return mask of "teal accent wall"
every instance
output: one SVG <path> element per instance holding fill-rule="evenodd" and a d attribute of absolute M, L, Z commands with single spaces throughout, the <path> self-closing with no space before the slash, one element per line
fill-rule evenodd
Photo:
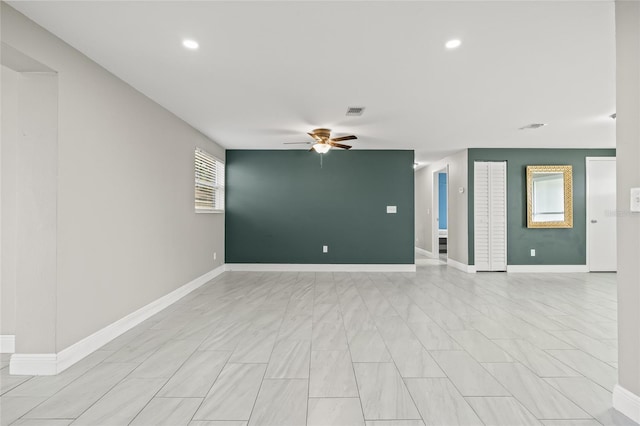
<path fill-rule="evenodd" d="M 226 263 L 356 264 L 414 264 L 414 152 L 403 150 L 375 150 L 331 151 L 323 157 L 322 168 L 319 154 L 305 150 L 226 150 Z M 397 214 L 386 214 L 386 205 L 397 205 Z M 322 254 L 322 245 L 329 245 L 329 253 Z"/>
<path fill-rule="evenodd" d="M 507 264 L 512 265 L 586 265 L 586 157 L 615 156 L 615 149 L 468 149 L 469 223 L 469 264 L 474 264 L 474 161 L 507 161 Z M 573 229 L 527 229 L 526 192 L 526 165 L 573 165 Z M 530 248 L 536 249 L 536 257 L 530 257 Z"/>

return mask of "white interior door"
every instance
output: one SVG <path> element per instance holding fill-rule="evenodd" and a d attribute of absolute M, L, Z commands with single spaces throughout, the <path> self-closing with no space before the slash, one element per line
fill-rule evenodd
<path fill-rule="evenodd" d="M 588 157 L 586 161 L 587 183 L 587 249 L 589 271 L 615 271 L 617 267 L 616 236 L 616 163 L 615 157 Z"/>
<path fill-rule="evenodd" d="M 505 271 L 507 264 L 506 235 L 506 162 L 482 162 L 476 161 L 474 165 L 474 260 L 476 271 Z"/>

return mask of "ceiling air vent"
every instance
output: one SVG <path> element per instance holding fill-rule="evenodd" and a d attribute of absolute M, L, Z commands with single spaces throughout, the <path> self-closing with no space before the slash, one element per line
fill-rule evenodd
<path fill-rule="evenodd" d="M 522 130 L 531 129 L 537 129 L 546 126 L 546 124 L 544 123 L 534 123 L 527 125 L 520 128 L 518 129 Z"/>
<path fill-rule="evenodd" d="M 349 116 L 358 116 L 362 115 L 365 108 L 366 107 L 348 107 L 348 109 L 346 115 Z"/>

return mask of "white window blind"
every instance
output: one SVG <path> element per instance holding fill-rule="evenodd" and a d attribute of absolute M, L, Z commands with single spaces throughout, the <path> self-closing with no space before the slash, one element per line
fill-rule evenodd
<path fill-rule="evenodd" d="M 195 148 L 195 212 L 224 212 L 225 185 L 225 168 L 224 163 L 210 154 L 199 148 Z"/>

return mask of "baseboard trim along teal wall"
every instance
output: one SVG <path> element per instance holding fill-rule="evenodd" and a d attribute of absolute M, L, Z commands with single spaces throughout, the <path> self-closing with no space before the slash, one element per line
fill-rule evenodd
<path fill-rule="evenodd" d="M 616 156 L 616 149 L 515 149 L 468 149 L 468 212 L 469 264 L 474 264 L 474 161 L 507 161 L 507 265 L 586 265 L 586 157 L 595 157 Z M 526 165 L 573 165 L 573 228 L 565 229 L 528 229 L 526 223 Z M 536 257 L 530 256 L 530 248 L 536 248 Z"/>
<path fill-rule="evenodd" d="M 260 263 L 256 264 L 246 263 L 238 263 L 234 264 L 225 264 L 226 271 L 257 272 L 416 272 L 416 264 L 286 264 Z"/>
<path fill-rule="evenodd" d="M 414 264 L 414 152 L 409 150 L 332 150 L 321 159 L 319 154 L 305 150 L 226 150 L 226 163 L 225 260 L 227 264 L 395 264 Z M 396 213 L 387 213 L 387 206 L 396 206 Z M 329 250 L 323 254 L 323 246 Z"/>

